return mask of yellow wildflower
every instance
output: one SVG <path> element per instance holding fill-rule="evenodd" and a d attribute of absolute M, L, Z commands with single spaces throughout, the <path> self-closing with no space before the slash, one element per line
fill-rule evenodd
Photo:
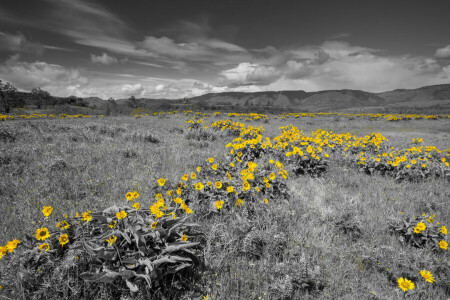
<path fill-rule="evenodd" d="M 413 282 L 412 282 L 406 278 L 401 277 L 401 278 L 398 279 L 398 284 L 401 289 L 402 289 L 405 293 L 408 289 L 413 290 L 415 286 Z"/>
<path fill-rule="evenodd" d="M 42 210 L 42 212 L 44 216 L 45 217 L 47 218 L 51 214 L 53 209 L 52 206 L 44 206 Z"/>
<path fill-rule="evenodd" d="M 219 210 L 223 207 L 224 201 L 222 200 L 217 200 L 215 203 L 216 208 Z"/>
<path fill-rule="evenodd" d="M 50 234 L 47 228 L 40 228 L 36 230 L 35 235 L 36 239 L 39 240 L 44 240 L 50 237 Z"/>
<path fill-rule="evenodd" d="M 126 212 L 122 210 L 123 211 L 121 211 L 117 213 L 116 212 L 116 216 L 119 220 L 122 219 L 123 219 L 127 217 L 127 213 Z"/>
<path fill-rule="evenodd" d="M 63 246 L 69 242 L 68 234 L 62 234 L 59 238 L 59 242 L 61 246 Z"/>
<path fill-rule="evenodd" d="M 117 237 L 114 235 L 112 236 L 111 236 L 107 239 L 106 240 L 109 244 L 111 246 L 117 241 Z"/>
<path fill-rule="evenodd" d="M 46 242 L 47 243 L 44 243 L 40 245 L 39 245 L 38 249 L 42 252 L 43 251 L 48 251 L 50 249 L 50 245 Z"/>
<path fill-rule="evenodd" d="M 424 270 L 422 270 L 419 272 L 422 277 L 428 282 L 433 283 L 435 280 L 433 276 L 430 271 Z"/>
<path fill-rule="evenodd" d="M 166 181 L 167 180 L 163 178 L 159 178 L 161 179 L 158 179 L 158 185 L 160 186 L 164 186 L 164 185 Z"/>

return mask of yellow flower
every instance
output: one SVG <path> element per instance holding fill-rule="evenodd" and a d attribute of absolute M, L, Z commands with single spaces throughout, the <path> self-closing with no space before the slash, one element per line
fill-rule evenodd
<path fill-rule="evenodd" d="M 244 191 L 248 191 L 250 188 L 251 187 L 249 183 L 247 181 L 243 183 L 243 189 Z"/>
<path fill-rule="evenodd" d="M 187 235 L 185 233 L 181 238 L 182 241 L 187 241 L 188 239 Z"/>
<path fill-rule="evenodd" d="M 121 211 L 117 213 L 116 212 L 116 216 L 119 220 L 122 219 L 123 219 L 127 217 L 127 213 L 126 212 L 122 210 L 123 211 Z"/>
<path fill-rule="evenodd" d="M 273 172 L 269 175 L 269 177 L 271 180 L 275 180 L 276 176 Z"/>
<path fill-rule="evenodd" d="M 421 168 L 426 168 L 427 165 L 425 164 L 420 165 L 423 167 Z"/>
<path fill-rule="evenodd" d="M 242 199 L 238 199 L 235 204 L 237 205 L 235 206 L 243 206 L 244 205 L 244 201 Z"/>
<path fill-rule="evenodd" d="M 430 271 L 424 270 L 422 270 L 419 272 L 422 277 L 428 282 L 433 283 L 435 280 L 433 276 Z"/>
<path fill-rule="evenodd" d="M 409 169 L 412 167 L 410 165 L 406 165 L 406 168 Z"/>
<path fill-rule="evenodd" d="M 109 224 L 108 226 L 111 228 L 114 228 L 116 225 L 116 221 L 114 220 L 112 220 Z"/>
<path fill-rule="evenodd" d="M 235 166 L 233 162 L 230 162 L 230 166 L 234 168 Z"/>
<path fill-rule="evenodd" d="M 7 252 L 7 248 L 2 246 L 1 248 L 0 246 L 0 259 L 7 254 L 8 250 Z"/>
<path fill-rule="evenodd" d="M 68 218 L 68 214 L 64 213 L 63 216 L 64 218 Z"/>
<path fill-rule="evenodd" d="M 270 164 L 273 164 L 274 162 L 271 158 L 269 161 Z"/>
<path fill-rule="evenodd" d="M 126 195 L 126 199 L 129 201 L 133 201 L 134 197 L 133 198 L 133 193 L 132 192 L 128 192 Z"/>
<path fill-rule="evenodd" d="M 9 241 L 6 246 L 6 248 L 8 251 L 8 252 L 12 253 L 16 249 L 18 244 L 21 243 L 18 239 L 14 239 L 13 241 Z"/>
<path fill-rule="evenodd" d="M 447 235 L 447 228 L 444 226 L 443 225 L 440 229 L 440 233 L 444 234 L 442 235 Z"/>
<path fill-rule="evenodd" d="M 68 234 L 62 234 L 59 238 L 59 242 L 61 246 L 63 246 L 69 242 Z"/>
<path fill-rule="evenodd" d="M 156 227 L 157 223 L 158 222 L 153 222 L 150 226 L 153 231 Z"/>
<path fill-rule="evenodd" d="M 406 278 L 401 277 L 401 278 L 398 279 L 398 284 L 401 289 L 405 292 L 409 289 L 412 290 L 415 288 L 414 283 L 409 280 Z"/>
<path fill-rule="evenodd" d="M 419 233 L 424 230 L 426 229 L 426 227 L 425 223 L 421 222 L 419 222 L 414 229 L 414 232 L 418 233 L 416 232 L 416 228 Z"/>
<path fill-rule="evenodd" d="M 204 186 L 202 182 L 198 182 L 195 187 L 196 190 L 201 190 L 205 187 Z"/>
<path fill-rule="evenodd" d="M 210 167 L 214 170 L 217 170 L 217 164 L 214 164 Z"/>
<path fill-rule="evenodd" d="M 137 210 L 140 208 L 140 203 L 138 202 L 136 202 L 131 206 Z"/>
<path fill-rule="evenodd" d="M 133 199 L 135 199 L 139 197 L 139 193 L 135 191 L 133 191 L 132 195 Z"/>
<path fill-rule="evenodd" d="M 187 181 L 189 177 L 187 174 L 185 174 L 180 178 L 184 181 Z"/>
<path fill-rule="evenodd" d="M 50 234 L 47 228 L 40 228 L 36 230 L 35 235 L 36 239 L 39 240 L 44 240 L 50 237 Z"/>
<path fill-rule="evenodd" d="M 58 223 L 57 222 L 57 227 L 61 229 L 61 230 L 66 229 L 70 227 L 70 224 L 65 220 L 62 221 Z"/>
<path fill-rule="evenodd" d="M 443 156 L 441 159 L 441 162 L 445 162 L 446 160 Z"/>
<path fill-rule="evenodd" d="M 90 221 L 92 218 L 91 214 L 90 216 L 90 211 L 88 212 L 83 212 L 82 216 L 82 220 L 87 222 L 91 222 Z"/>
<path fill-rule="evenodd" d="M 191 178 L 194 179 L 196 179 L 197 176 L 196 173 L 192 172 L 191 174 Z"/>
<path fill-rule="evenodd" d="M 227 188 L 227 192 L 230 193 L 234 191 L 234 187 L 232 186 L 228 186 Z"/>
<path fill-rule="evenodd" d="M 45 217 L 47 218 L 51 214 L 53 209 L 52 206 L 44 206 L 42 210 L 42 212 L 44 216 Z"/>
<path fill-rule="evenodd" d="M 167 180 L 163 178 L 159 178 L 161 179 L 158 179 L 158 185 L 160 186 L 164 186 L 164 185 L 166 181 Z"/>
<path fill-rule="evenodd" d="M 431 223 L 433 222 L 433 217 L 431 216 L 426 220 Z"/>
<path fill-rule="evenodd" d="M 214 161 L 214 157 L 212 157 L 206 160 L 210 163 L 213 163 Z"/>
<path fill-rule="evenodd" d="M 77 212 L 76 211 L 75 218 L 78 218 L 79 216 L 79 212 Z"/>
<path fill-rule="evenodd" d="M 445 240 L 441 240 L 439 243 L 440 248 L 444 250 L 447 250 L 448 248 L 448 244 Z"/>
<path fill-rule="evenodd" d="M 216 208 L 219 210 L 223 207 L 224 201 L 222 200 L 217 200 L 215 203 Z"/>
<path fill-rule="evenodd" d="M 266 188 L 270 188 L 271 186 L 271 185 L 268 181 L 266 184 Z"/>
<path fill-rule="evenodd" d="M 44 251 L 48 251 L 50 249 L 50 245 L 46 242 L 47 243 L 44 243 L 40 245 L 38 246 L 40 247 L 38 247 L 41 252 Z"/>
<path fill-rule="evenodd" d="M 117 238 L 114 234 L 113 236 L 111 236 L 107 239 L 106 240 L 109 244 L 111 246 L 116 242 Z"/>
<path fill-rule="evenodd" d="M 222 183 L 220 181 L 216 181 L 215 186 L 217 189 L 221 189 L 222 187 Z"/>
<path fill-rule="evenodd" d="M 196 169 L 196 170 L 198 174 L 201 170 L 201 168 L 199 165 Z"/>
<path fill-rule="evenodd" d="M 267 198 L 265 198 L 264 201 L 265 204 L 268 204 L 269 202 Z"/>

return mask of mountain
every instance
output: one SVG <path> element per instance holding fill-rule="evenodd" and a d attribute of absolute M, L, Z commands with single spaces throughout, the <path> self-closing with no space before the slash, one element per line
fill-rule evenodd
<path fill-rule="evenodd" d="M 280 108 L 299 111 L 322 112 L 390 112 L 423 113 L 431 111 L 434 113 L 443 113 L 442 111 L 450 112 L 450 84 L 421 87 L 417 89 L 400 89 L 378 93 L 372 93 L 359 90 L 328 90 L 315 92 L 295 91 L 282 91 L 276 92 L 272 91 L 248 93 L 240 92 L 211 93 L 191 98 L 185 100 L 184 103 L 198 105 L 204 107 L 255 107 Z"/>

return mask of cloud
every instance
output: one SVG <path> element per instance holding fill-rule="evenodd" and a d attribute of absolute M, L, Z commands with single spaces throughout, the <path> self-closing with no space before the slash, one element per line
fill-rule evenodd
<path fill-rule="evenodd" d="M 22 33 L 14 34 L 4 32 L 0 31 L 0 52 L 11 52 L 15 53 L 20 52 L 25 52 L 40 55 L 43 53 L 43 47 L 40 43 L 32 42 L 26 39 L 26 38 Z"/>
<path fill-rule="evenodd" d="M 313 91 L 329 89 L 359 89 L 368 91 L 377 92 L 400 88 L 416 88 L 424 85 L 449 83 L 449 73 L 440 65 L 436 59 L 424 57 L 404 56 L 389 56 L 378 50 L 354 45 L 339 41 L 327 41 L 320 45 L 312 45 L 282 50 L 270 48 L 269 55 L 253 62 L 238 63 L 235 67 L 218 73 L 222 78 L 218 80 L 218 84 L 225 84 L 229 90 L 261 90 L 281 90 L 286 89 L 290 90 L 303 89 L 309 91 Z M 439 52 L 441 57 L 445 56 L 445 50 Z"/>
<path fill-rule="evenodd" d="M 226 82 L 231 86 L 236 85 L 265 85 L 270 83 L 276 80 L 279 76 L 280 71 L 274 67 L 244 62 L 245 63 L 240 63 L 237 67 L 223 71 L 221 74 L 226 78 Z"/>
<path fill-rule="evenodd" d="M 223 62 L 235 62 L 248 57 L 246 50 L 240 46 L 216 39 L 200 38 L 195 38 L 195 42 L 187 41 L 175 42 L 175 40 L 165 36 L 160 37 L 148 36 L 139 44 L 139 48 L 160 57 L 179 59 L 185 61 L 193 61 L 214 62 L 218 61 Z"/>
<path fill-rule="evenodd" d="M 124 84 L 121 89 L 121 90 L 125 95 L 130 96 L 140 95 L 142 96 L 145 92 L 143 87 L 142 84 Z"/>
<path fill-rule="evenodd" d="M 436 54 L 435 52 L 435 57 L 439 59 L 450 59 L 450 45 L 448 45 L 442 48 L 437 49 Z"/>
<path fill-rule="evenodd" d="M 156 92 L 159 92 L 163 90 L 165 86 L 162 84 L 160 84 L 156 86 L 155 89 Z"/>
<path fill-rule="evenodd" d="M 106 65 L 108 65 L 119 62 L 118 61 L 118 59 L 114 57 L 110 56 L 103 52 L 103 54 L 102 55 L 96 56 L 93 54 L 92 53 L 90 57 L 92 63 L 98 63 Z"/>
<path fill-rule="evenodd" d="M 68 87 L 77 84 L 81 86 L 87 84 L 88 80 L 80 74 L 79 70 L 69 69 L 62 66 L 54 64 L 50 64 L 40 61 L 30 63 L 22 61 L 19 61 L 20 56 L 16 55 L 2 64 L 0 64 L 0 78 L 10 82 L 16 87 L 23 90 L 29 91 L 34 88 L 41 87 L 56 95 L 67 95 L 69 92 Z"/>

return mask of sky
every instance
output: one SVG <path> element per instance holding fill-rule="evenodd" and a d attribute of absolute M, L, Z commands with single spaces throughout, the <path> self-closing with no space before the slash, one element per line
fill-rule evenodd
<path fill-rule="evenodd" d="M 415 0 L 313 0 L 131 0 L 18 0 L 0 2 L 0 79 L 10 82 L 20 90 L 27 91 L 39 87 L 56 96 L 96 97 L 117 99 L 130 97 L 175 99 L 213 93 L 233 91 L 252 92 L 256 91 L 354 89 L 379 92 L 402 88 L 416 88 L 428 85 L 450 83 L 450 0 L 421 1 Z"/>

